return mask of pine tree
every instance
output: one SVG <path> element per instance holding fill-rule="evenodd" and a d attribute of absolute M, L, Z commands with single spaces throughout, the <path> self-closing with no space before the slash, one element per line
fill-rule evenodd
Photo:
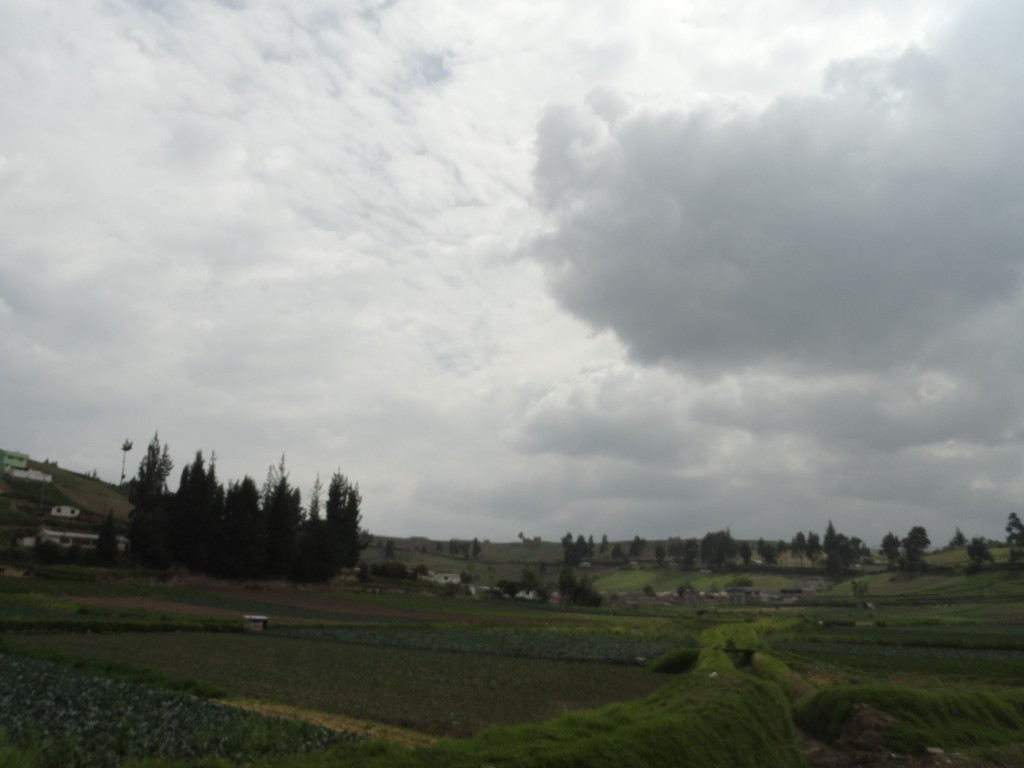
<path fill-rule="evenodd" d="M 301 496 L 299 491 L 291 487 L 285 465 L 285 460 L 283 456 L 277 468 L 270 466 L 263 491 L 263 503 L 268 529 L 268 540 L 266 554 L 266 575 L 272 578 L 286 577 L 290 574 L 297 553 L 299 529 L 301 521 Z"/>
<path fill-rule="evenodd" d="M 129 535 L 133 552 L 146 565 L 154 567 L 170 566 L 172 555 L 170 535 L 169 500 L 167 489 L 167 480 L 173 468 L 168 446 L 161 447 L 158 434 L 155 433 L 140 463 L 137 476 L 132 480 L 128 498 L 133 506 L 129 518 Z"/>

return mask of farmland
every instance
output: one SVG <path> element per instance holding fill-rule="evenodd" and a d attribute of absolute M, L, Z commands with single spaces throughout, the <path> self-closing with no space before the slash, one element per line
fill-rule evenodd
<path fill-rule="evenodd" d="M 561 764 L 574 754 L 581 765 L 676 765 L 680 754 L 700 765 L 797 765 L 847 753 L 863 765 L 880 764 L 886 749 L 920 754 L 928 745 L 959 753 L 966 766 L 1009 766 L 1023 723 L 1024 645 L 1017 603 L 999 598 L 906 606 L 904 591 L 866 611 L 843 601 L 784 607 L 581 609 L 495 600 L 453 599 L 398 588 L 382 593 L 278 584 L 245 585 L 197 580 L 161 583 L 148 579 L 90 580 L 83 571 L 51 571 L 51 579 L 0 579 L 0 619 L 8 629 L 0 640 L 5 664 L 34 666 L 38 691 L 132 685 L 117 695 L 124 700 L 153 693 L 183 698 L 196 721 L 237 713 L 240 725 L 219 727 L 225 746 L 215 748 L 209 729 L 175 726 L 199 739 L 166 752 L 124 735 L 156 726 L 125 724 L 122 704 L 98 702 L 114 730 L 97 738 L 95 765 L 115 765 L 145 754 L 189 761 L 200 754 L 250 762 L 266 760 L 270 733 L 288 765 L 316 765 L 345 760 L 369 766 Z M 52 765 L 85 749 L 83 738 L 46 723 L 103 719 L 89 712 L 61 717 L 32 710 L 18 716 L 38 729 L 6 728 L 26 759 Z M 866 705 L 889 725 L 873 744 L 850 744 L 850 730 Z M 271 627 L 265 633 L 240 633 L 241 613 L 269 614 Z M 288 735 L 295 720 L 334 724 L 334 731 Z M 973 727 L 971 718 L 990 718 L 998 711 L 1003 726 Z M 253 710 L 283 714 L 292 719 L 248 720 Z M 68 695 L 33 702 L 59 712 Z M 799 747 L 797 727 L 821 747 Z M 650 660 L 661 657 L 658 667 L 678 674 L 653 674 Z M 924 721 L 915 710 L 939 711 Z"/>

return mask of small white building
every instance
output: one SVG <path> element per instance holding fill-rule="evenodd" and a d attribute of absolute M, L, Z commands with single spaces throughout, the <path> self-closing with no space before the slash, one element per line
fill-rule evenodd
<path fill-rule="evenodd" d="M 58 506 L 54 506 L 50 511 L 50 516 L 54 517 L 71 519 L 78 518 L 82 512 L 78 509 L 67 505 L 62 505 Z"/>
<path fill-rule="evenodd" d="M 448 573 L 432 573 L 428 578 L 435 583 L 444 585 L 449 584 L 457 584 L 461 583 L 461 578 L 460 574 Z"/>
<path fill-rule="evenodd" d="M 32 547 L 48 542 L 55 544 L 64 548 L 70 548 L 76 545 L 84 549 L 95 549 L 99 538 L 99 534 L 93 533 L 58 531 L 43 527 L 33 536 L 26 536 L 18 538 L 15 543 L 19 546 Z M 129 551 L 130 545 L 129 538 L 122 536 L 116 536 L 117 550 L 122 553 Z"/>
<path fill-rule="evenodd" d="M 52 482 L 52 476 L 35 469 L 20 469 L 8 467 L 3 471 L 11 477 L 46 483 Z"/>

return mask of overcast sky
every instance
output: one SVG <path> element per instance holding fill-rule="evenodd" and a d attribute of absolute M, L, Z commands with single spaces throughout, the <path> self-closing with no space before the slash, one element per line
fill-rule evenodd
<path fill-rule="evenodd" d="M 156 430 L 176 461 L 172 485 L 197 450 L 216 453 L 220 479 L 262 478 L 282 456 L 305 498 L 314 479 L 340 469 L 364 491 L 364 523 L 376 534 L 512 539 L 525 535 L 694 536 L 728 526 L 737 537 L 789 538 L 798 530 L 822 531 L 828 521 L 876 546 L 884 533 L 923 524 L 939 546 L 955 532 L 1002 538 L 1007 514 L 1024 508 L 1024 109 L 1023 4 L 959 0 L 564 2 L 143 0 L 8 0 L 0 4 L 0 446 L 117 481 L 123 440 L 133 439 L 129 475 Z"/>

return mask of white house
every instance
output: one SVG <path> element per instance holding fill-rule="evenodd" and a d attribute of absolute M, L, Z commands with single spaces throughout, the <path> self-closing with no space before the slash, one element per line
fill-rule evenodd
<path fill-rule="evenodd" d="M 20 469 L 8 467 L 3 470 L 6 474 L 12 477 L 47 483 L 51 482 L 53 476 L 34 469 Z"/>
<path fill-rule="evenodd" d="M 79 509 L 66 505 L 62 505 L 58 506 L 54 506 L 50 511 L 50 516 L 55 517 L 72 519 L 79 517 L 81 513 Z"/>
<path fill-rule="evenodd" d="M 45 542 L 49 542 L 65 548 L 70 548 L 76 545 L 84 549 L 96 549 L 99 534 L 63 531 L 58 531 L 43 527 L 33 536 L 19 537 L 16 541 L 17 546 L 34 547 Z M 117 547 L 119 552 L 127 552 L 131 546 L 128 538 L 123 536 L 116 536 Z"/>
<path fill-rule="evenodd" d="M 449 584 L 457 584 L 461 583 L 461 578 L 460 574 L 446 573 L 432 573 L 429 578 L 434 582 L 442 585 Z"/>

